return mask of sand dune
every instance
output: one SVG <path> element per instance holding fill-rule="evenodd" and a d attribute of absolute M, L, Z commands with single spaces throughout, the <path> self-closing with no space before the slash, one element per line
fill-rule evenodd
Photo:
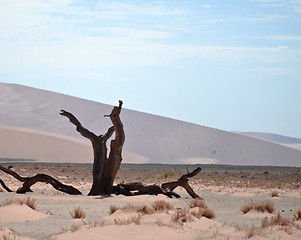
<path fill-rule="evenodd" d="M 126 139 L 124 150 L 129 153 L 129 160 L 135 162 L 160 163 L 210 163 L 240 165 L 262 165 L 285 166 L 301 166 L 301 151 L 290 148 L 277 144 L 234 133 L 158 116 L 130 110 L 124 108 L 121 115 L 126 134 Z M 73 112 L 84 126 L 97 134 L 103 134 L 111 124 L 109 119 L 101 117 L 111 111 L 112 106 L 52 92 L 16 85 L 0 83 L 0 124 L 16 127 L 38 130 L 83 139 L 76 131 L 74 126 L 65 118 L 59 115 L 60 109 L 64 109 Z M 76 155 L 81 159 L 85 158 L 82 152 L 90 152 L 88 148 L 77 153 L 72 153 L 68 156 L 57 156 L 54 149 L 60 150 L 59 146 L 48 150 L 50 158 L 60 161 L 76 161 Z M 31 145 L 31 151 L 37 151 L 36 142 Z M 14 153 L 22 157 L 24 150 Z M 70 151 L 78 152 L 73 146 Z M 40 144 L 38 148 L 46 148 Z M 1 144 L 5 141 L 2 137 Z M 126 101 L 123 106 L 126 107 Z"/>

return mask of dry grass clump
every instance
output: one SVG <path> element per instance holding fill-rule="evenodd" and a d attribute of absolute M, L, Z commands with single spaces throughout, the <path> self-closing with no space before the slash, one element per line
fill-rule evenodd
<path fill-rule="evenodd" d="M 70 213 L 73 219 L 78 219 L 85 218 L 86 216 L 86 215 L 80 207 L 76 207 L 78 208 L 74 208 L 72 213 L 72 210 Z"/>
<path fill-rule="evenodd" d="M 188 222 L 193 221 L 192 215 L 191 215 L 187 209 L 176 209 L 178 210 L 173 213 L 175 214 L 172 214 L 172 219 L 174 222 L 178 222 L 182 224 Z"/>
<path fill-rule="evenodd" d="M 252 226 L 247 232 L 246 237 L 249 238 L 250 238 L 257 235 L 258 236 L 262 235 L 263 230 L 254 226 L 253 224 Z"/>
<path fill-rule="evenodd" d="M 151 206 L 154 210 L 160 212 L 164 211 L 173 210 L 174 208 L 171 204 L 163 200 L 158 200 L 154 202 Z"/>
<path fill-rule="evenodd" d="M 172 171 L 165 171 L 167 172 L 163 172 L 163 173 L 159 175 L 159 179 L 165 179 L 170 178 L 176 176 L 176 173 Z"/>
<path fill-rule="evenodd" d="M 279 212 L 277 215 L 270 218 L 270 221 L 267 217 L 263 219 L 261 223 L 261 227 L 264 228 L 275 226 L 279 226 L 281 227 L 280 230 L 282 230 L 289 234 L 292 234 L 293 232 L 293 227 L 297 227 L 294 221 L 294 219 L 292 220 L 281 216 Z"/>
<path fill-rule="evenodd" d="M 4 202 L 0 203 L 0 206 L 6 206 L 12 204 L 19 204 L 21 205 L 26 204 L 26 205 L 34 210 L 36 209 L 36 199 L 28 197 L 25 199 L 6 199 Z"/>
<path fill-rule="evenodd" d="M 242 206 L 240 210 L 245 214 L 251 210 L 254 210 L 260 212 L 264 212 L 273 213 L 275 209 L 275 208 L 272 202 L 268 201 L 258 202 L 254 202 L 252 201 L 247 204 L 243 206 Z"/>
<path fill-rule="evenodd" d="M 207 217 L 205 218 L 211 219 L 215 218 L 215 214 L 214 211 L 207 208 L 198 208 L 197 212 L 196 210 L 192 211 L 191 212 L 192 215 L 199 219 L 202 217 Z"/>
<path fill-rule="evenodd" d="M 195 210 L 191 211 L 191 214 L 197 218 L 200 219 L 201 217 L 205 217 L 209 219 L 211 219 L 215 218 L 215 214 L 213 210 L 208 209 L 207 205 L 206 204 L 203 200 L 196 198 L 198 199 L 194 199 L 189 203 L 189 207 L 192 208 L 198 208 L 198 210 Z"/>
<path fill-rule="evenodd" d="M 271 194 L 272 197 L 279 197 L 279 195 L 278 191 L 272 191 Z"/>
<path fill-rule="evenodd" d="M 200 207 L 201 208 L 208 208 L 205 202 L 202 200 L 198 198 L 191 200 L 188 204 L 190 208 Z"/>
<path fill-rule="evenodd" d="M 294 220 L 298 221 L 301 220 L 301 209 L 298 209 L 296 213 L 294 215 Z"/>
<path fill-rule="evenodd" d="M 139 213 L 146 214 L 152 214 L 156 211 L 155 210 L 145 205 L 144 206 L 140 206 L 130 205 L 130 204 L 122 207 L 119 207 L 115 205 L 111 205 L 110 208 L 110 214 L 112 214 L 118 210 L 127 211 L 127 210 L 131 210 L 135 211 Z"/>
<path fill-rule="evenodd" d="M 139 216 L 133 216 L 127 219 L 118 219 L 120 218 L 114 219 L 114 224 L 117 225 L 128 225 L 133 223 L 139 225 L 141 224 L 141 215 L 137 215 Z"/>

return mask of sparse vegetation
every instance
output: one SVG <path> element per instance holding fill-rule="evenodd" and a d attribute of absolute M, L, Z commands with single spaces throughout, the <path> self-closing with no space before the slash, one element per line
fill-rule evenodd
<path fill-rule="evenodd" d="M 296 213 L 294 215 L 294 220 L 298 221 L 301 220 L 301 209 L 298 209 Z"/>
<path fill-rule="evenodd" d="M 182 224 L 193 220 L 192 216 L 187 209 L 177 209 L 173 215 L 172 213 L 172 219 L 174 222 L 178 222 Z"/>
<path fill-rule="evenodd" d="M 175 172 L 171 171 L 167 171 L 163 172 L 163 173 L 159 175 L 159 179 L 165 179 L 173 177 L 177 175 Z"/>
<path fill-rule="evenodd" d="M 272 197 L 279 197 L 279 195 L 278 191 L 272 191 L 271 194 Z"/>
<path fill-rule="evenodd" d="M 117 225 L 128 225 L 133 223 L 139 225 L 141 224 L 141 215 L 136 215 L 138 216 L 133 216 L 127 219 L 120 219 L 118 218 L 114 220 L 114 224 Z"/>
<path fill-rule="evenodd" d="M 71 215 L 73 219 L 78 219 L 85 218 L 86 216 L 86 215 L 80 207 L 76 207 L 78 208 L 74 208 L 73 211 L 70 212 L 70 216 Z"/>
<path fill-rule="evenodd" d="M 189 207 L 192 208 L 199 208 L 196 210 L 192 210 L 191 213 L 194 216 L 199 219 L 202 217 L 205 217 L 209 219 L 215 218 L 215 212 L 214 214 L 213 210 L 208 209 L 207 205 L 206 204 L 203 200 L 199 199 L 194 199 L 189 203 Z"/>
<path fill-rule="evenodd" d="M 156 211 L 162 212 L 163 211 L 173 210 L 174 208 L 171 204 L 163 200 L 159 200 L 155 201 L 152 205 L 152 208 Z"/>
<path fill-rule="evenodd" d="M 202 200 L 198 198 L 191 200 L 188 205 L 189 205 L 190 208 L 200 207 L 201 208 L 208 208 L 205 202 Z"/>
<path fill-rule="evenodd" d="M 110 208 L 110 214 L 112 214 L 118 210 L 126 211 L 127 210 L 132 210 L 142 214 L 152 214 L 156 211 L 155 210 L 145 205 L 144 206 L 132 205 L 128 204 L 130 205 L 126 205 L 122 207 L 119 207 L 115 205 L 111 205 Z"/>
<path fill-rule="evenodd" d="M 273 213 L 275 209 L 275 208 L 272 202 L 268 201 L 258 202 L 254 202 L 252 201 L 247 204 L 243 206 L 242 206 L 240 210 L 245 214 L 250 211 L 253 210 L 254 210 L 258 212 L 264 212 Z"/>
<path fill-rule="evenodd" d="M 34 210 L 36 209 L 36 199 L 28 197 L 25 199 L 6 199 L 4 202 L 0 203 L 0 206 L 6 206 L 12 204 L 19 204 L 21 205 L 26 204 L 26 205 Z"/>

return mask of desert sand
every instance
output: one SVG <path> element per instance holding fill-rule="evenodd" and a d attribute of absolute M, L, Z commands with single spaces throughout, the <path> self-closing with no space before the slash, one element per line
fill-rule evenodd
<path fill-rule="evenodd" d="M 182 189 L 177 187 L 176 192 L 182 197 L 178 199 L 171 199 L 163 195 L 153 196 L 146 195 L 130 197 L 113 195 L 109 197 L 93 196 L 86 196 L 90 189 L 92 180 L 91 171 L 91 165 L 83 164 L 21 164 L 13 163 L 13 170 L 24 176 L 31 176 L 37 173 L 45 173 L 51 175 L 66 184 L 71 184 L 83 192 L 83 196 L 71 196 L 57 191 L 49 185 L 38 183 L 32 187 L 33 192 L 22 195 L 7 192 L 0 187 L 0 239 L 49 239 L 53 240 L 102 239 L 224 239 L 301 239 L 300 220 L 292 220 L 298 209 L 301 209 L 301 177 L 300 168 L 250 168 L 205 166 L 201 172 L 190 181 L 191 186 L 203 199 L 208 208 L 214 212 L 215 217 L 211 219 L 204 217 L 198 218 L 191 214 L 198 208 L 189 208 L 192 198 Z M 122 165 L 115 182 L 141 181 L 147 183 L 156 183 L 170 181 L 177 178 L 186 172 L 186 168 L 193 170 L 194 166 L 170 165 Z M 273 213 L 252 211 L 243 214 L 240 208 L 252 201 L 270 201 L 276 209 Z M 137 206 L 146 206 L 150 208 L 159 199 L 172 205 L 174 209 L 147 213 L 137 211 Z M 290 224 L 286 226 L 273 225 L 265 228 L 261 227 L 262 219 L 266 217 L 269 219 L 279 213 L 282 217 L 290 220 Z M 0 172 L 0 178 L 11 188 L 15 190 L 22 184 L 7 174 Z M 18 199 L 22 200 L 29 198 L 35 201 L 35 209 L 31 209 L 25 204 L 18 204 Z M 85 216 L 84 218 L 74 219 L 74 212 L 79 206 Z M 111 215 L 110 210 L 112 206 L 124 209 L 118 209 Z M 272 197 L 272 192 L 276 192 L 278 196 Z M 14 203 L 7 205 L 5 203 L 13 200 Z"/>

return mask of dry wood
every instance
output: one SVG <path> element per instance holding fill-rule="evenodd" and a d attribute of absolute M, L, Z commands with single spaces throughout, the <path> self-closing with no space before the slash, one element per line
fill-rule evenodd
<path fill-rule="evenodd" d="M 81 195 L 82 193 L 77 189 L 72 186 L 68 185 L 66 185 L 62 183 L 50 176 L 45 174 L 36 174 L 35 176 L 31 177 L 22 177 L 18 174 L 10 169 L 6 168 L 1 165 L 0 166 L 0 170 L 1 170 L 6 173 L 9 174 L 18 180 L 22 182 L 23 182 L 23 186 L 19 188 L 18 187 L 17 193 L 21 193 L 32 192 L 30 188 L 33 185 L 38 182 L 43 182 L 49 184 L 50 184 L 56 189 L 63 192 L 67 193 L 71 195 Z M 3 187 L 7 190 L 8 191 L 13 191 L 8 188 Z M 3 185 L 5 186 L 4 182 L 3 181 L 2 187 Z"/>
<path fill-rule="evenodd" d="M 173 197 L 179 198 L 180 196 L 174 192 L 173 191 L 176 187 L 180 186 L 184 188 L 192 198 L 200 198 L 194 191 L 190 186 L 188 182 L 188 178 L 190 178 L 194 176 L 200 172 L 201 168 L 200 167 L 189 173 L 183 175 L 176 181 L 164 183 L 161 186 L 156 184 L 152 185 L 144 185 L 143 183 L 139 182 L 128 183 L 126 184 L 122 183 L 115 186 L 114 189 L 116 194 L 121 194 L 129 196 L 140 195 L 145 194 L 154 195 L 163 194 L 169 197 Z"/>
<path fill-rule="evenodd" d="M 120 114 L 123 102 L 119 100 L 119 107 L 115 106 L 112 111 L 110 115 L 105 115 L 105 117 L 110 117 L 113 126 L 109 128 L 106 134 L 98 136 L 84 127 L 82 125 L 78 119 L 71 113 L 61 109 L 61 115 L 66 117 L 76 126 L 76 130 L 84 137 L 88 138 L 92 144 L 94 154 L 93 173 L 93 183 L 90 191 L 88 195 L 110 195 L 113 191 L 113 183 L 120 166 L 122 159 L 122 150 L 125 139 L 125 136 L 122 123 L 119 116 Z M 107 157 L 107 149 L 106 145 L 107 141 L 112 135 L 115 131 L 115 139 L 111 141 L 109 157 Z"/>

